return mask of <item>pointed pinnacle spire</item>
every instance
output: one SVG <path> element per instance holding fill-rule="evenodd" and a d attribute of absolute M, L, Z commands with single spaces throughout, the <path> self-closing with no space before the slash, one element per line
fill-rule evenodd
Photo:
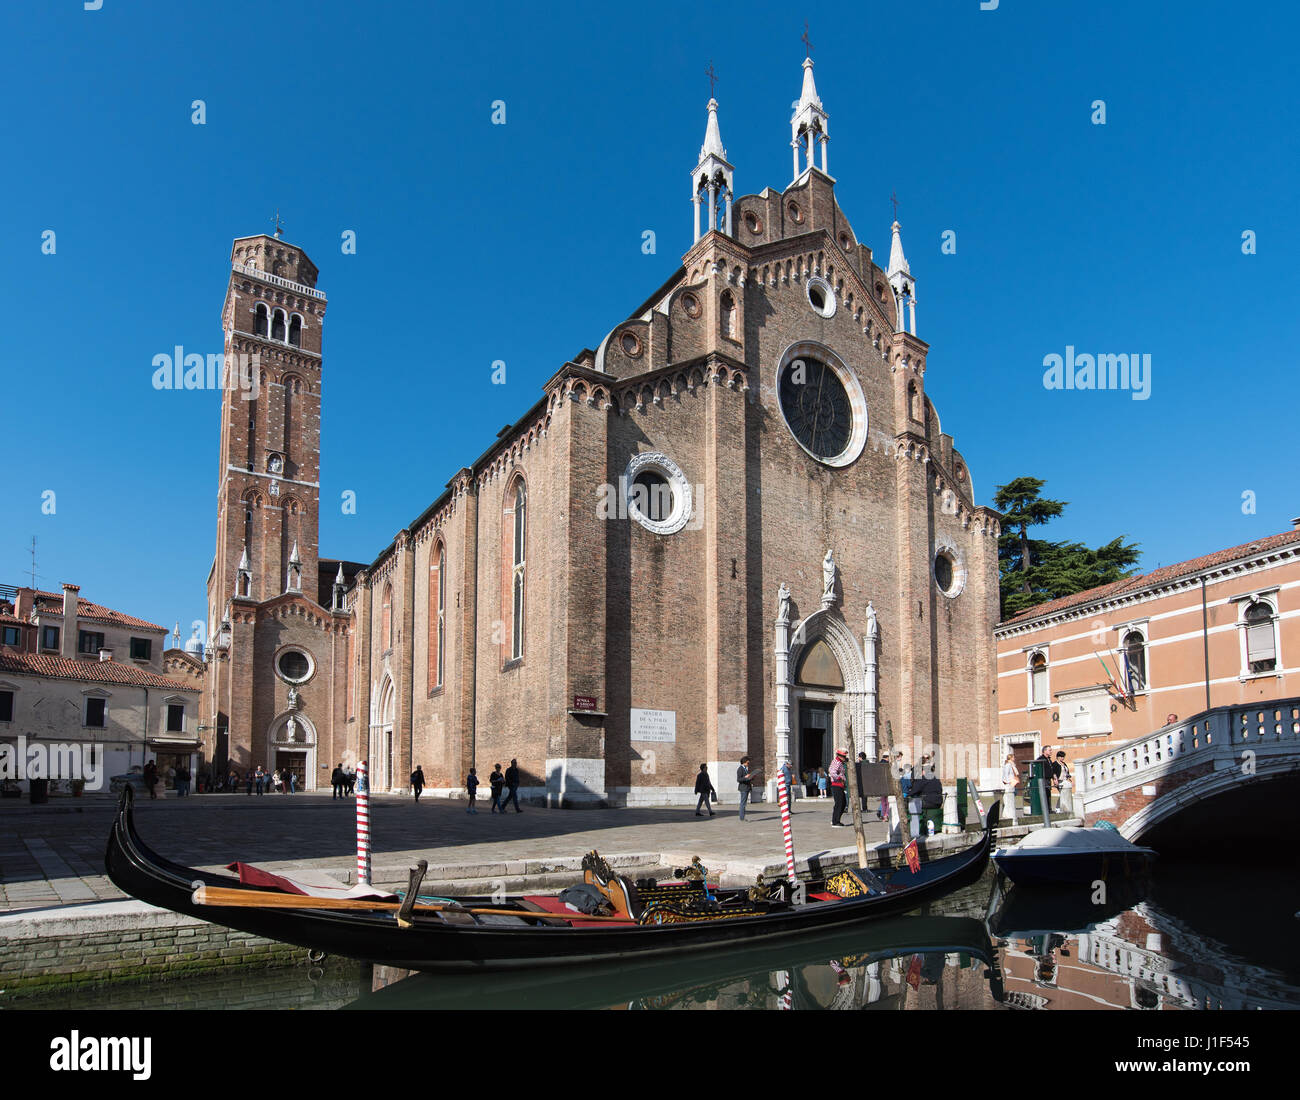
<path fill-rule="evenodd" d="M 797 110 L 802 110 L 806 107 L 811 106 L 815 107 L 819 110 L 824 110 L 822 102 L 818 95 L 813 74 L 814 64 L 809 56 L 803 63 L 803 80 L 800 100 L 797 105 Z"/>
<path fill-rule="evenodd" d="M 295 538 L 293 545 L 289 562 L 290 565 L 301 565 L 301 561 L 299 553 L 297 540 Z"/>
<path fill-rule="evenodd" d="M 891 278 L 901 272 L 910 276 L 910 270 L 904 254 L 901 239 L 901 226 L 896 219 L 892 225 L 892 239 L 888 274 Z"/>
<path fill-rule="evenodd" d="M 711 98 L 708 104 L 708 118 L 704 143 L 701 148 L 699 160 L 701 164 L 708 156 L 713 156 L 722 161 L 726 161 L 726 152 L 722 143 L 717 115 L 718 105 L 716 99 Z"/>
<path fill-rule="evenodd" d="M 342 563 L 340 560 L 334 584 L 341 586 L 345 585 L 345 580 L 342 567 Z"/>
<path fill-rule="evenodd" d="M 241 557 L 238 566 L 238 570 L 244 572 L 249 572 L 251 569 L 246 541 L 244 541 Z"/>

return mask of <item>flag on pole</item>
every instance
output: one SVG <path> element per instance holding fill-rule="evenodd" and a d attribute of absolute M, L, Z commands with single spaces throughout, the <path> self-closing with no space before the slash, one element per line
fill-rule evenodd
<path fill-rule="evenodd" d="M 904 849 L 904 854 L 909 870 L 913 873 L 919 872 L 920 866 L 919 849 L 917 840 L 913 839 L 908 843 Z"/>

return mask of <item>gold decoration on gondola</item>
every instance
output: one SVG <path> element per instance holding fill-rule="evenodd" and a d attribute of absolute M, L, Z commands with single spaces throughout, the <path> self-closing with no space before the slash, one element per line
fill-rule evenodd
<path fill-rule="evenodd" d="M 826 890 L 842 898 L 866 896 L 868 892 L 864 887 L 860 879 L 850 870 L 844 870 L 826 879 Z"/>
<path fill-rule="evenodd" d="M 748 900 L 752 902 L 768 901 L 769 894 L 769 890 L 764 884 L 764 877 L 761 872 L 757 874 L 755 884 L 749 887 L 747 891 Z"/>
<path fill-rule="evenodd" d="M 589 871 L 603 882 L 607 883 L 614 877 L 614 873 L 606 860 L 600 856 L 597 850 L 593 849 L 582 858 L 581 868 L 584 872 Z"/>
<path fill-rule="evenodd" d="M 673 923 L 685 923 L 764 915 L 768 911 L 766 907 L 748 906 L 720 906 L 715 902 L 706 901 L 682 902 L 664 902 L 660 901 L 647 906 L 638 917 L 638 925 L 657 925 Z"/>
<path fill-rule="evenodd" d="M 700 857 L 697 855 L 692 857 L 691 864 L 687 867 L 674 869 L 674 873 L 677 877 L 693 882 L 706 881 L 709 869 L 701 863 Z"/>

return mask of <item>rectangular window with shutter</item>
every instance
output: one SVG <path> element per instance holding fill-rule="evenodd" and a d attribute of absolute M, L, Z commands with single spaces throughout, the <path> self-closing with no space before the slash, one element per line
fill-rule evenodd
<path fill-rule="evenodd" d="M 86 700 L 86 717 L 85 726 L 95 728 L 104 728 L 106 724 L 106 700 L 102 698 L 91 697 Z"/>

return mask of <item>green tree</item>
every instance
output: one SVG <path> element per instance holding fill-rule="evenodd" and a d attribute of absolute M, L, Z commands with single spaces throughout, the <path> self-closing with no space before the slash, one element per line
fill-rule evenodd
<path fill-rule="evenodd" d="M 1022 476 L 996 489 L 995 506 L 1004 513 L 1003 532 L 999 542 L 999 568 L 1003 619 L 1009 618 L 1031 607 L 1130 576 L 1141 554 L 1138 546 L 1119 537 L 1094 550 L 1079 542 L 1057 542 L 1029 537 L 1029 527 L 1040 526 L 1061 515 L 1068 503 L 1040 497 L 1044 480 Z"/>

